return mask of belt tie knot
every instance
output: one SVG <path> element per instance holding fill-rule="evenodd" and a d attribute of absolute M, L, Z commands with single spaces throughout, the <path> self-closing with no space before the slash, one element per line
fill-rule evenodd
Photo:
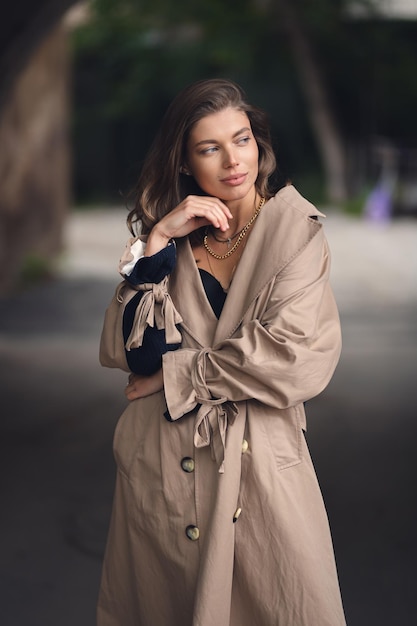
<path fill-rule="evenodd" d="M 192 371 L 192 379 L 193 385 L 196 390 L 196 400 L 200 405 L 196 418 L 194 432 L 194 444 L 196 448 L 202 448 L 207 446 L 211 446 L 212 457 L 216 462 L 219 468 L 219 473 L 224 473 L 224 463 L 227 429 L 228 425 L 233 423 L 238 413 L 237 405 L 225 397 L 217 398 L 212 398 L 205 381 L 206 369 L 206 358 L 209 351 L 207 349 L 200 352 L 197 356 L 195 366 Z"/>
<path fill-rule="evenodd" d="M 194 444 L 197 449 L 211 445 L 212 458 L 216 461 L 219 468 L 219 473 L 224 473 L 224 462 L 227 427 L 234 422 L 238 411 L 235 403 L 227 401 L 227 398 L 213 399 L 206 399 L 198 397 L 196 399 L 201 405 L 197 413 L 194 432 Z"/>
<path fill-rule="evenodd" d="M 147 326 L 153 327 L 156 326 L 158 330 L 165 329 L 166 343 L 171 344 L 181 343 L 181 335 L 176 325 L 182 322 L 182 318 L 177 311 L 174 306 L 170 296 L 167 291 L 167 286 L 168 276 L 164 280 L 159 283 L 144 283 L 137 286 L 137 290 L 143 292 L 142 298 L 137 306 L 131 332 L 126 343 L 126 350 L 130 350 L 141 346 L 143 341 L 143 336 Z"/>

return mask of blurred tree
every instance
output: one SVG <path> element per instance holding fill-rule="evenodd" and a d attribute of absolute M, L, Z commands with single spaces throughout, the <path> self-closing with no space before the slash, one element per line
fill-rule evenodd
<path fill-rule="evenodd" d="M 78 168 L 78 196 L 87 196 L 92 175 L 96 187 L 136 177 L 133 160 L 128 166 L 122 156 L 120 164 L 107 162 L 92 172 L 97 143 L 101 146 L 101 155 L 118 147 L 116 152 L 142 157 L 169 102 L 181 86 L 200 78 L 214 76 L 225 76 L 234 78 L 256 90 L 268 74 L 271 61 L 264 63 L 263 39 L 259 34 L 267 31 L 267 16 L 249 0 L 233 0 L 225 5 L 218 0 L 207 3 L 193 3 L 188 0 L 179 0 L 175 5 L 165 0 L 136 2 L 132 0 L 92 0 L 92 20 L 75 34 L 75 98 L 76 108 L 75 127 L 78 157 L 83 161 Z M 262 68 L 257 79 L 257 66 Z M 85 140 L 93 138 L 92 143 Z"/>
<path fill-rule="evenodd" d="M 138 165 L 171 98 L 185 84 L 204 77 L 225 76 L 240 82 L 252 99 L 269 112 L 279 160 L 285 160 L 282 177 L 305 176 L 309 173 L 319 181 L 323 172 L 327 200 L 342 200 L 363 168 L 364 140 L 374 134 L 397 133 L 407 122 L 395 93 L 401 93 L 404 99 L 412 91 L 412 100 L 417 105 L 417 89 L 410 86 L 409 78 L 417 68 L 416 24 L 384 22 L 373 19 L 359 22 L 348 17 L 348 0 L 232 0 L 226 3 L 216 0 L 200 3 L 189 0 L 118 0 L 91 0 L 91 20 L 77 31 L 75 41 L 75 118 L 77 198 L 92 199 L 92 190 L 102 189 L 108 195 L 109 191 L 127 187 L 136 176 Z M 417 125 L 412 121 L 414 136 L 417 142 Z"/>
<path fill-rule="evenodd" d="M 307 27 L 307 18 L 310 14 L 310 7 L 303 2 L 291 0 L 276 0 L 273 5 L 287 35 L 300 81 L 306 100 L 309 115 L 321 156 L 325 175 L 328 199 L 333 202 L 341 202 L 347 199 L 347 158 L 342 136 L 328 93 L 325 77 L 322 69 L 323 65 L 318 61 L 313 39 Z M 335 3 L 322 3 L 322 7 L 316 5 L 316 10 L 321 8 L 322 18 L 327 21 L 328 13 L 337 18 L 334 9 Z"/>

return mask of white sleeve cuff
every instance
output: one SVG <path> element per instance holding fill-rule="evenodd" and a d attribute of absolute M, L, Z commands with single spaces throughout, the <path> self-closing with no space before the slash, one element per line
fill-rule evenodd
<path fill-rule="evenodd" d="M 125 252 L 120 260 L 119 267 L 119 272 L 125 276 L 129 276 L 132 272 L 138 260 L 144 256 L 146 246 L 146 242 L 145 242 L 140 239 L 131 239 L 127 242 Z"/>

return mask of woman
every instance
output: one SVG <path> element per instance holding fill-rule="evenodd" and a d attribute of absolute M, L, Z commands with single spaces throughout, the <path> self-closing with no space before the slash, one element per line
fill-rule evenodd
<path fill-rule="evenodd" d="M 268 183 L 276 168 L 265 114 L 247 103 L 240 87 L 227 80 L 203 80 L 187 88 L 171 103 L 143 168 L 137 191 L 137 202 L 128 219 L 131 229 L 138 221 L 142 236 L 130 239 L 119 268 L 124 278 L 106 314 L 100 353 L 101 364 L 131 371 L 125 393 L 130 402 L 115 431 L 114 449 L 118 472 L 98 608 L 99 626 L 339 626 L 345 624 L 327 518 L 303 433 L 305 426 L 304 402 L 321 392 L 331 378 L 339 357 L 341 340 L 338 315 L 329 283 L 329 251 L 318 217 L 323 215 L 289 184 L 274 194 Z"/>

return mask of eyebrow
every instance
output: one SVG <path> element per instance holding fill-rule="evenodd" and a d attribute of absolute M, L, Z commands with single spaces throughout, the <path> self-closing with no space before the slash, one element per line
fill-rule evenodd
<path fill-rule="evenodd" d="M 201 145 L 208 144 L 218 143 L 219 142 L 215 139 L 207 139 L 200 141 L 195 144 L 194 147 L 197 147 Z M 232 139 L 236 138 L 236 137 L 245 132 L 251 132 L 251 128 L 249 127 L 244 127 L 239 130 L 233 134 Z"/>

